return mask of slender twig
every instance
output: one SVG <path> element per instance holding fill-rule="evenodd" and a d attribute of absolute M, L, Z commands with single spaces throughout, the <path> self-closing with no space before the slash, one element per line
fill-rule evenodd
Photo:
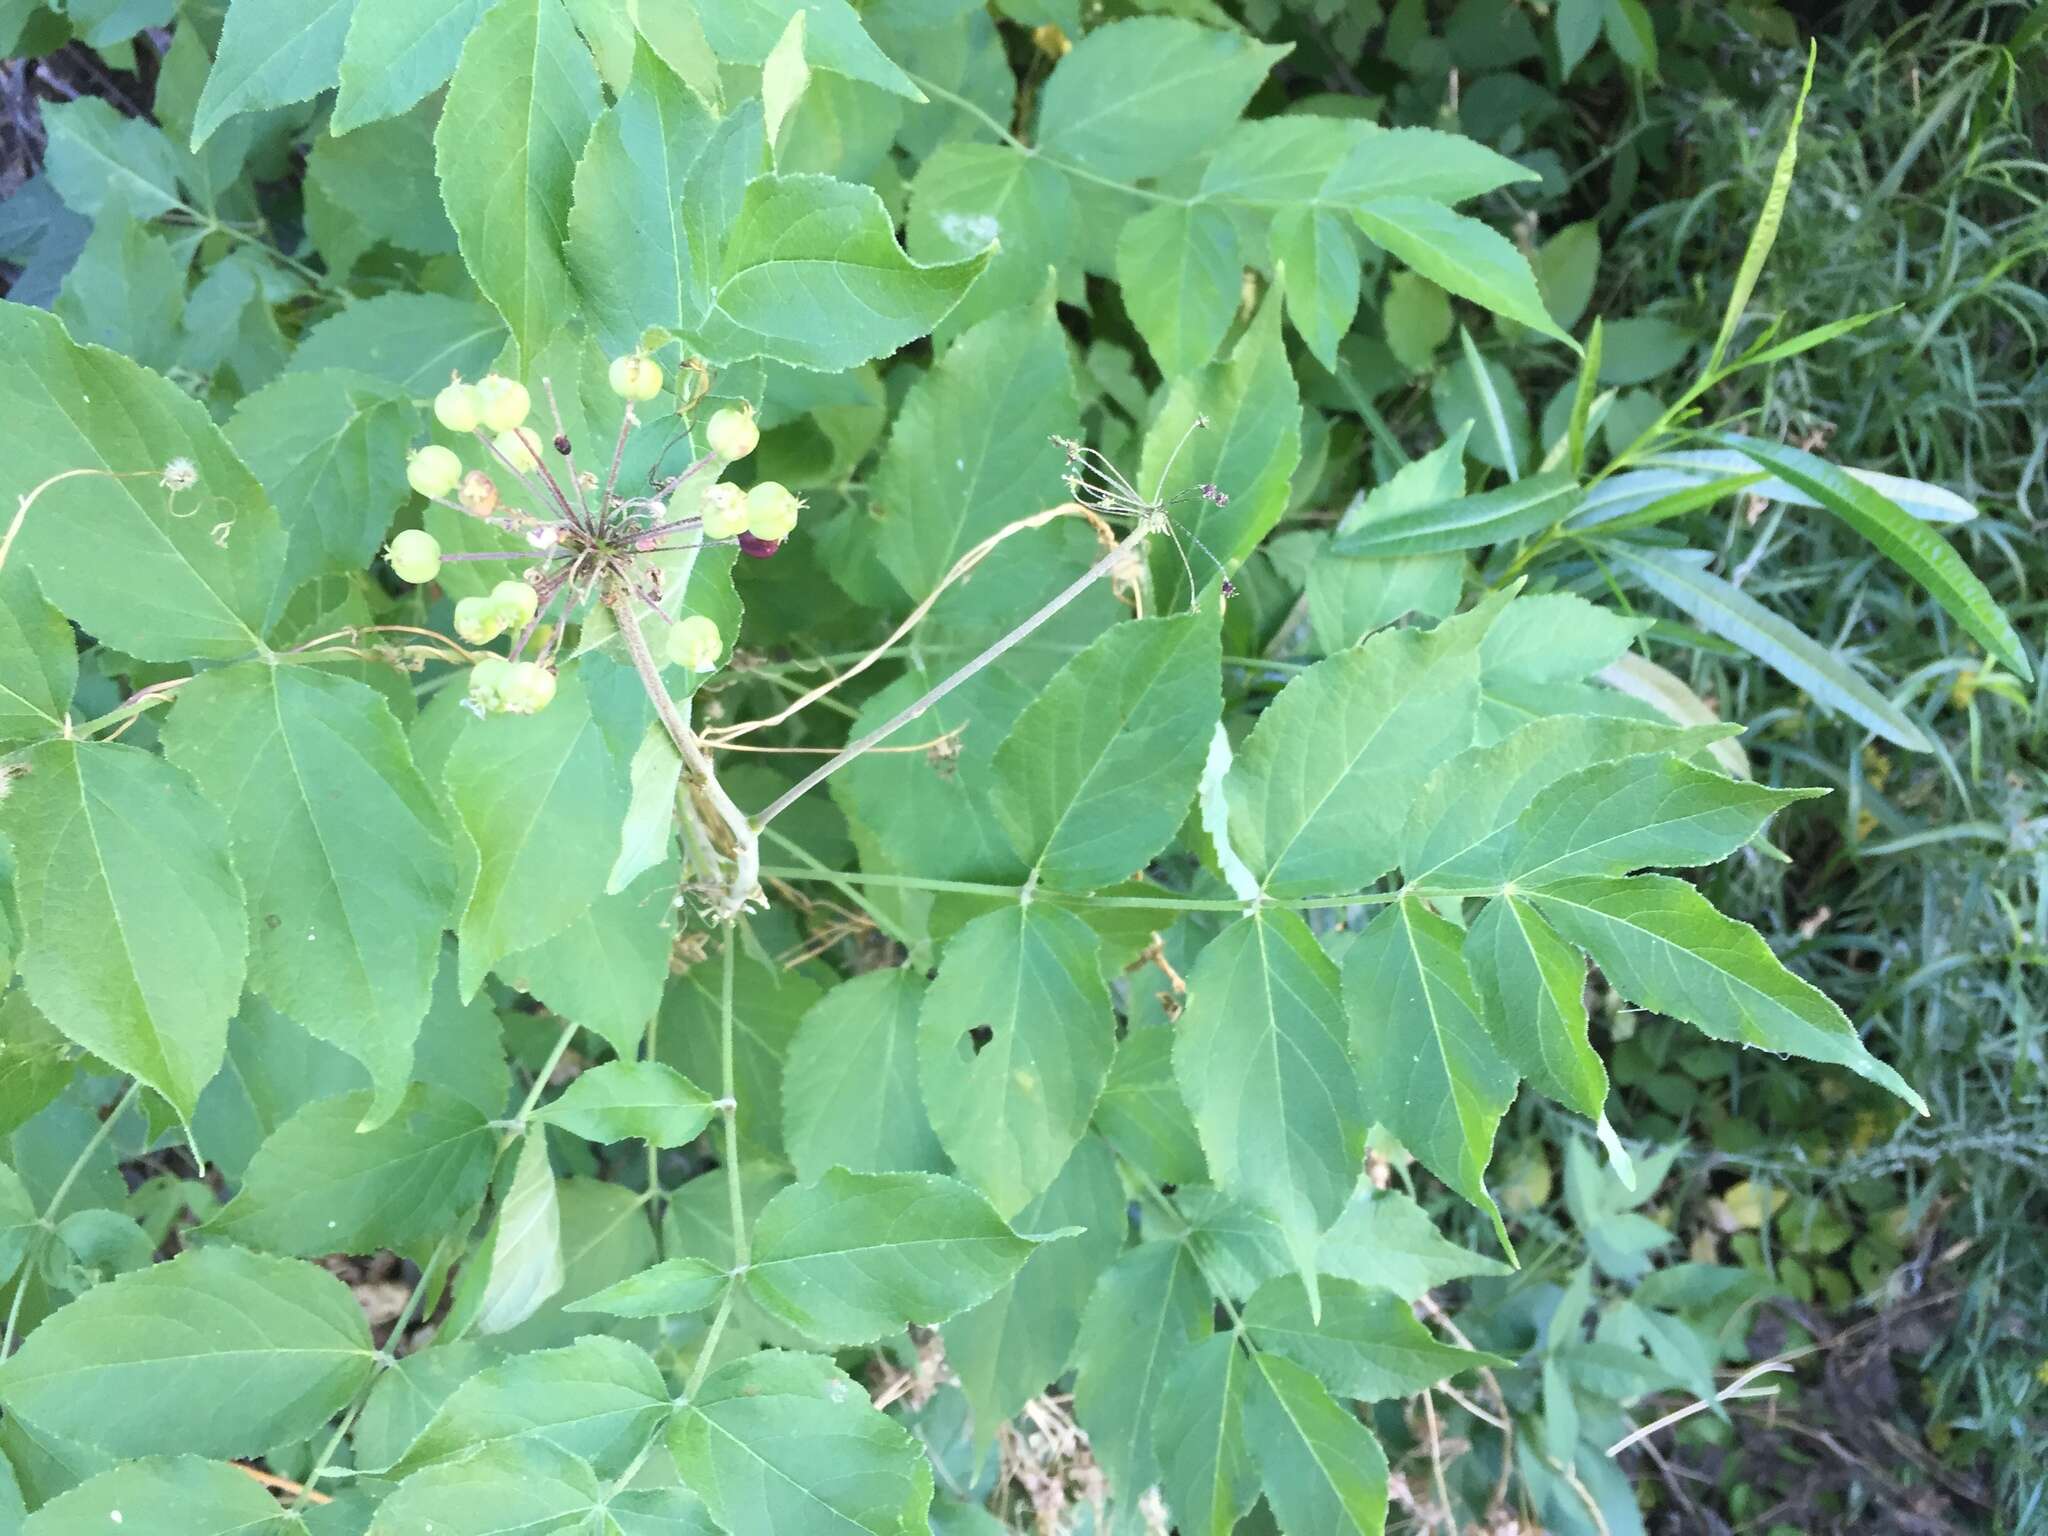
<path fill-rule="evenodd" d="M 729 927 L 723 937 L 720 1014 L 722 1087 L 719 1105 L 723 1118 L 723 1173 L 727 1186 L 732 1248 L 731 1283 L 726 1287 L 684 1389 L 683 1400 L 693 1399 L 708 1371 L 750 1259 L 749 1235 L 746 1227 L 737 1130 L 737 1103 L 734 1039 L 734 956 L 735 932 Z"/>
<path fill-rule="evenodd" d="M 1792 1372 L 1793 1368 L 1789 1360 L 1773 1359 L 1753 1366 L 1717 1392 L 1713 1399 L 1699 1399 L 1634 1430 L 1607 1448 L 1606 1454 L 1611 1458 L 1667 1427 L 1710 1409 L 1718 1403 L 1745 1398 L 1776 1396 L 1776 1384 L 1751 1389 L 1748 1384 L 1760 1375 Z"/>
<path fill-rule="evenodd" d="M 573 446 L 563 451 L 568 474 L 586 525 L 595 527 L 574 458 Z M 563 443 L 570 443 L 567 428 L 559 409 L 551 378 L 543 377 L 542 381 L 556 428 L 558 440 Z"/>

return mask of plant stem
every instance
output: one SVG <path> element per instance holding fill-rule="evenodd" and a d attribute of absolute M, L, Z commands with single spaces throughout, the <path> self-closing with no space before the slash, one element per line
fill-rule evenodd
<path fill-rule="evenodd" d="M 728 926 L 723 940 L 720 1014 L 724 1176 L 726 1180 L 733 1252 L 732 1277 L 706 1334 L 683 1393 L 685 1400 L 693 1398 L 705 1378 L 751 1256 L 745 1218 L 737 1129 L 733 1004 L 735 931 Z"/>
<path fill-rule="evenodd" d="M 764 866 L 760 873 L 766 877 L 792 881 L 807 880 L 976 895 L 1014 901 L 1023 898 L 1026 886 L 936 879 L 898 874 L 824 870 L 782 866 Z M 1088 893 L 1054 892 L 1038 886 L 1030 894 L 1058 905 L 1108 909 L 1243 912 L 1252 904 L 1237 898 L 1191 898 L 1164 891 L 1160 896 L 1107 896 Z M 1256 905 L 1300 911 L 1389 904 L 1400 899 L 1400 892 L 1364 892 L 1351 894 L 1264 901 Z"/>
<path fill-rule="evenodd" d="M 867 735 L 854 742 L 800 780 L 755 817 L 752 824 L 756 830 L 766 827 L 774 818 L 812 788 L 922 714 L 941 699 L 988 666 L 1062 610 L 1148 538 L 1150 527 L 1143 521 L 1064 590 L 973 659 Z"/>

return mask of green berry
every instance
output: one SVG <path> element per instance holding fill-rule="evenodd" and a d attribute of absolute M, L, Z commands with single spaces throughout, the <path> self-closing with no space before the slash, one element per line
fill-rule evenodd
<path fill-rule="evenodd" d="M 538 610 L 538 594 L 532 586 L 523 580 L 506 580 L 495 584 L 489 599 L 507 619 L 506 629 L 521 628 L 534 620 Z"/>
<path fill-rule="evenodd" d="M 532 714 L 546 708 L 556 693 L 555 675 L 537 662 L 512 663 L 510 675 L 501 689 L 502 709 L 511 714 Z"/>
<path fill-rule="evenodd" d="M 483 419 L 484 403 L 482 395 L 475 386 L 457 381 L 442 389 L 435 398 L 433 407 L 436 417 L 443 426 L 453 432 L 465 434 L 474 431 Z"/>
<path fill-rule="evenodd" d="M 412 454 L 407 464 L 407 480 L 412 489 L 424 497 L 435 498 L 447 495 L 457 484 L 463 473 L 460 460 L 451 449 L 440 445 L 429 445 Z"/>
<path fill-rule="evenodd" d="M 524 425 L 531 409 L 530 394 L 523 384 L 502 375 L 492 374 L 479 381 L 476 388 L 482 403 L 482 425 L 495 433 L 505 433 Z"/>
<path fill-rule="evenodd" d="M 693 671 L 709 671 L 716 666 L 723 648 L 723 640 L 716 625 L 710 618 L 700 615 L 690 615 L 682 618 L 669 629 L 666 644 L 667 658 L 673 663 Z"/>
<path fill-rule="evenodd" d="M 455 606 L 453 620 L 457 636 L 471 645 L 487 644 L 506 631 L 508 616 L 499 604 L 487 597 L 471 596 L 459 600 Z"/>
<path fill-rule="evenodd" d="M 700 504 L 700 514 L 704 536 L 715 539 L 729 539 L 746 530 L 748 523 L 747 495 L 739 486 L 719 481 L 704 490 Z"/>
<path fill-rule="evenodd" d="M 480 710 L 486 713 L 496 712 L 504 707 L 505 692 L 514 675 L 514 665 L 503 657 L 491 655 L 478 662 L 471 670 L 468 691 L 469 700 Z"/>
<path fill-rule="evenodd" d="M 780 482 L 764 481 L 751 488 L 747 495 L 748 532 L 765 542 L 776 543 L 787 537 L 796 528 L 802 502 Z"/>
<path fill-rule="evenodd" d="M 431 582 L 437 576 L 442 564 L 442 551 L 438 540 L 424 530 L 408 529 L 394 536 L 386 550 L 386 559 L 395 573 L 403 580 L 416 585 Z"/>
<path fill-rule="evenodd" d="M 530 430 L 516 427 L 499 432 L 493 441 L 494 448 L 515 471 L 528 474 L 535 469 L 539 461 L 540 443 L 537 435 Z"/>
<path fill-rule="evenodd" d="M 723 408 L 712 414 L 706 427 L 706 441 L 710 451 L 728 462 L 746 458 L 758 447 L 759 430 L 750 410 Z"/>
<path fill-rule="evenodd" d="M 631 402 L 645 402 L 659 393 L 664 382 L 663 371 L 658 363 L 643 354 L 633 354 L 616 358 L 609 367 L 609 385 L 617 395 Z"/>

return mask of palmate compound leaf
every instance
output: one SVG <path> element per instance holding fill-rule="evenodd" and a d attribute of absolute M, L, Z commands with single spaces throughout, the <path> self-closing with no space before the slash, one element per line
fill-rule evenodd
<path fill-rule="evenodd" d="M 1754 929 L 1719 912 L 1690 884 L 1665 875 L 1583 876 L 1526 892 L 1531 903 L 1564 937 L 1590 953 L 1619 992 L 1639 1006 L 1686 1020 L 1716 1039 L 1845 1066 L 1927 1114 L 1926 1102 L 1891 1068 L 1870 1055 L 1853 1026 L 1826 995 L 1788 971 Z"/>
<path fill-rule="evenodd" d="M 1113 881 L 1143 866 L 1178 830 L 1196 789 L 1220 708 L 1220 604 L 1205 611 L 1115 625 L 1065 666 L 1017 719 L 994 760 L 994 804 L 1021 858 L 1029 862 L 1035 879 L 1057 890 L 1085 890 Z"/>
<path fill-rule="evenodd" d="M 367 685 L 308 667 L 251 663 L 204 673 L 186 685 L 163 736 L 166 754 L 227 817 L 236 864 L 247 890 L 251 986 L 311 1033 L 363 1061 L 378 1093 L 364 1113 L 372 1125 L 393 1111 L 412 1076 L 414 1042 L 430 1000 L 455 891 L 456 869 L 445 822 L 412 758 L 405 734 L 380 695 Z"/>
<path fill-rule="evenodd" d="M 1346 952 L 1343 973 L 1344 1004 L 1367 1117 L 1379 1121 L 1439 1178 L 1491 1217 L 1504 1250 L 1513 1253 L 1499 1211 L 1485 1187 L 1484 1176 L 1497 1127 L 1515 1093 L 1516 1079 L 1483 1026 L 1480 1005 L 1462 956 L 1460 931 L 1417 898 L 1405 897 L 1384 910 Z"/>
<path fill-rule="evenodd" d="M 867 1391 L 823 1356 L 769 1351 L 746 1356 L 715 1370 L 669 1423 L 668 1442 L 683 1482 L 702 1499 L 715 1522 L 731 1536 L 925 1536 L 934 1484 L 930 1462 L 908 1431 L 872 1406 Z"/>
<path fill-rule="evenodd" d="M 124 1457 L 172 1454 L 247 1456 L 313 1434 L 349 1402 L 373 1371 L 375 1357 L 362 1312 L 344 1283 L 312 1263 L 260 1255 L 225 1245 L 193 1250 L 94 1287 L 44 1320 L 0 1370 L 0 1405 L 43 1430 Z"/>
<path fill-rule="evenodd" d="M 102 1536 L 116 1529 L 125 1536 L 254 1536 L 267 1530 L 287 1530 L 288 1514 L 264 1487 L 234 1465 L 189 1455 L 131 1461 L 106 1470 L 45 1503 L 17 1529 L 25 1536 Z"/>
<path fill-rule="evenodd" d="M 276 512 L 201 405 L 168 381 L 112 351 L 73 343 L 51 313 L 21 305 L 0 303 L 0 417 L 9 423 L 9 450 L 0 461 L 0 501 L 11 517 L 20 500 L 51 476 L 79 470 L 112 472 L 77 475 L 49 487 L 26 514 L 9 558 L 32 569 L 45 598 L 104 643 L 145 660 L 232 659 L 256 650 L 278 600 L 286 543 Z M 175 495 L 158 480 L 173 461 L 185 461 L 197 479 Z"/>
<path fill-rule="evenodd" d="M 965 1177 L 984 1191 L 997 1212 L 1012 1216 L 1051 1183 L 1088 1127 L 1114 1055 L 1114 1017 L 1097 961 L 1098 938 L 1079 916 L 1037 901 L 988 913 L 963 927 L 948 944 L 920 1014 L 919 1049 L 921 1092 L 939 1141 Z M 975 1031 L 989 1031 L 977 1046 Z"/>
<path fill-rule="evenodd" d="M 1236 922 L 1204 948 L 1188 981 L 1187 1005 L 1176 1027 L 1174 1068 L 1214 1179 L 1222 1189 L 1272 1218 L 1314 1295 L 1315 1255 L 1319 1236 L 1337 1220 L 1356 1185 L 1366 1123 L 1352 1061 L 1345 1044 L 1338 970 L 1298 914 L 1268 909 Z"/>
<path fill-rule="evenodd" d="M 442 194 L 464 260 L 479 288 L 505 318 L 520 356 L 531 359 L 573 311 L 574 292 L 562 251 L 576 161 L 603 107 L 599 76 L 562 0 L 503 0 L 486 12 L 463 46 L 436 135 L 436 159 Z"/>
<path fill-rule="evenodd" d="M 863 1344 L 912 1322 L 932 1326 L 983 1300 L 1012 1278 L 1038 1244 L 1065 1233 L 1022 1237 L 1000 1218 L 984 1197 L 960 1181 L 937 1174 L 857 1174 L 834 1168 L 815 1184 L 792 1186 L 771 1199 L 756 1220 L 753 1251 L 746 1278 L 749 1295 L 769 1313 L 817 1341 L 834 1345 Z"/>
<path fill-rule="evenodd" d="M 966 291 L 988 260 L 989 252 L 926 267 L 911 260 L 896 242 L 892 218 L 874 190 L 821 175 L 764 175 L 748 183 L 716 269 L 707 315 L 694 329 L 696 344 L 709 358 L 725 365 L 760 357 L 822 372 L 839 372 L 884 355 L 931 331 Z"/>
<path fill-rule="evenodd" d="M 335 1253 L 366 1254 L 387 1247 L 423 1260 L 444 1234 L 481 1201 L 497 1153 L 496 1136 L 483 1110 L 427 1083 L 415 1083 L 395 1110 L 371 1131 L 360 1131 L 372 1096 L 359 1092 L 319 1100 L 298 1111 L 255 1151 L 236 1197 L 208 1224 L 207 1231 L 233 1242 L 306 1257 Z"/>
<path fill-rule="evenodd" d="M 31 749 L 14 760 L 21 772 L 0 808 L 0 830 L 13 844 L 21 949 L 18 968 L 31 1001 L 67 1037 L 161 1093 L 187 1122 L 225 1051 L 228 1024 L 239 1003 L 248 950 L 248 920 L 220 814 L 164 759 L 126 745 L 58 740 Z"/>
<path fill-rule="evenodd" d="M 1481 701 L 1481 642 L 1506 603 L 1498 597 L 1428 630 L 1387 630 L 1299 674 L 1266 710 L 1235 760 L 1225 784 L 1231 842 L 1271 895 L 1336 894 L 1359 890 L 1395 863 L 1413 803 L 1433 770 L 1472 743 Z"/>

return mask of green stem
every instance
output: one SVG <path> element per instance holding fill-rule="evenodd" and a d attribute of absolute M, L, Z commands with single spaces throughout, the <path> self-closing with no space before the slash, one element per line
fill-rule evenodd
<path fill-rule="evenodd" d="M 734 929 L 727 927 L 723 940 L 720 1014 L 723 1135 L 723 1164 L 727 1188 L 733 1252 L 732 1283 L 726 1288 L 682 1394 L 685 1400 L 693 1399 L 709 1369 L 751 1257 L 745 1218 L 738 1139 L 733 1004 L 734 981 Z"/>
<path fill-rule="evenodd" d="M 1073 177 L 1145 200 L 1187 206 L 1193 200 L 1138 187 L 1130 183 L 1103 176 L 1077 164 L 1048 155 L 1021 140 L 1003 124 L 974 102 L 922 76 L 910 74 L 912 81 L 927 94 L 967 113 L 999 136 L 1010 147 L 1025 155 L 1037 158 Z"/>
<path fill-rule="evenodd" d="M 860 894 L 856 887 L 820 862 L 798 843 L 769 827 L 762 836 L 803 862 L 809 872 L 808 878 L 831 884 L 848 901 L 860 910 L 882 932 L 907 949 L 916 948 L 914 939 L 894 921 Z"/>
<path fill-rule="evenodd" d="M 554 1072 L 568 1048 L 578 1027 L 574 1022 L 564 1025 L 546 1060 L 535 1076 L 532 1086 L 512 1120 L 512 1126 L 501 1145 L 500 1150 L 525 1132 L 527 1119 L 536 1107 Z"/>
<path fill-rule="evenodd" d="M 916 889 L 1019 901 L 1027 894 L 1060 905 L 1107 909 L 1199 911 L 1242 913 L 1254 904 L 1300 911 L 1387 904 L 1399 899 L 1399 892 L 1370 892 L 1249 903 L 1239 898 L 1190 898 L 1163 892 L 1160 896 L 1118 896 L 1057 892 L 1014 885 L 933 879 L 897 874 L 815 870 L 783 866 L 763 866 L 762 876 L 792 881 L 815 880 L 890 888 Z"/>

